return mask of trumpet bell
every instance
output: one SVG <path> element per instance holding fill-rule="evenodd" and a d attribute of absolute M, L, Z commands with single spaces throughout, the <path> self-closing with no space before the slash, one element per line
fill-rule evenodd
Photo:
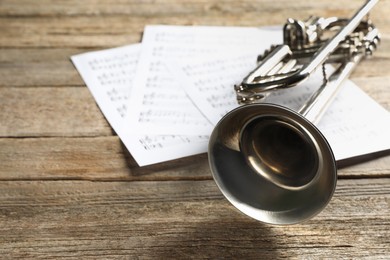
<path fill-rule="evenodd" d="M 321 133 L 313 124 L 300 114 L 289 109 L 275 104 L 259 103 L 239 107 L 227 114 L 217 125 L 211 135 L 209 145 L 209 162 L 213 177 L 217 185 L 228 200 L 243 213 L 260 221 L 271 224 L 294 224 L 310 218 L 317 214 L 328 204 L 335 190 L 337 179 L 337 169 L 333 153 L 327 141 Z"/>

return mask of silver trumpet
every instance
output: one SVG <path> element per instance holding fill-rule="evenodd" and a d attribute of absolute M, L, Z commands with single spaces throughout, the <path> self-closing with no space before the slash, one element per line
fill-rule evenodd
<path fill-rule="evenodd" d="M 368 13 L 377 2 L 372 0 L 366 2 L 350 19 L 310 17 L 307 21 L 288 19 L 284 27 L 284 43 L 273 47 L 258 59 L 258 66 L 244 78 L 241 84 L 235 87 L 239 104 L 244 104 L 223 117 L 214 129 L 209 142 L 209 162 L 214 179 L 225 197 L 237 208 L 245 214 L 260 221 L 271 224 L 295 224 L 315 216 L 328 204 L 335 190 L 337 179 L 337 167 L 333 153 L 326 139 L 314 125 L 320 118 L 344 81 L 363 57 L 371 55 L 379 43 L 378 31 L 368 18 Z M 326 63 L 334 64 L 337 68 L 329 77 L 324 71 L 324 82 L 297 113 L 285 107 L 268 103 L 258 103 L 273 91 L 299 85 L 318 69 L 323 69 Z"/>

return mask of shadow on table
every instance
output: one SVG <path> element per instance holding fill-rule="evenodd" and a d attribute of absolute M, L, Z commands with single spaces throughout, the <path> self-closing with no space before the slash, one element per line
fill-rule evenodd
<path fill-rule="evenodd" d="M 195 258 L 198 259 L 219 259 L 223 258 L 232 259 L 274 259 L 278 257 L 278 243 L 275 239 L 276 235 L 272 227 L 252 220 L 244 220 L 243 218 L 238 220 L 220 219 L 216 219 L 208 222 L 190 223 L 181 230 L 174 234 L 174 238 L 167 240 L 165 246 L 156 252 L 158 257 L 162 259 L 174 258 L 181 259 Z"/>

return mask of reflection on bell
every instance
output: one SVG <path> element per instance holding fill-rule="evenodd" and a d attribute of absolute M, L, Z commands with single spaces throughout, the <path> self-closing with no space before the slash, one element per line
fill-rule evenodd
<path fill-rule="evenodd" d="M 290 118 L 279 116 L 261 116 L 257 113 L 256 117 L 252 118 L 243 128 L 240 139 L 240 148 L 249 165 L 258 173 L 267 179 L 279 186 L 288 189 L 298 189 L 310 183 L 317 175 L 319 161 L 317 156 L 318 150 L 312 135 L 308 132 L 297 122 L 292 122 Z"/>

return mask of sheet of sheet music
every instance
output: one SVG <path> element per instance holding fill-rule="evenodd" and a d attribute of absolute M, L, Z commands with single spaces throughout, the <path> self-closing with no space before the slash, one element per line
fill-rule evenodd
<path fill-rule="evenodd" d="M 256 28 L 220 27 L 176 26 L 146 26 L 144 33 L 139 64 L 128 104 L 128 112 L 126 122 L 133 133 L 164 134 L 209 134 L 214 126 L 200 112 L 193 104 L 177 80 L 176 71 L 172 71 L 167 65 L 170 62 L 189 61 L 200 57 L 208 59 L 213 56 L 223 55 L 230 58 L 234 53 L 255 50 L 260 53 L 269 47 L 271 43 L 282 41 L 280 32 L 270 31 L 264 31 Z"/>
<path fill-rule="evenodd" d="M 354 84 L 350 81 L 346 81 L 340 92 L 318 125 L 331 145 L 337 160 L 343 159 L 383 150 L 390 149 L 390 114 L 369 97 Z M 249 55 L 241 55 L 230 59 L 221 58 L 214 60 L 170 64 L 170 67 L 175 68 L 184 88 L 200 111 L 215 125 L 226 113 L 237 106 L 233 85 L 237 83 L 235 75 L 246 74 L 254 68 L 255 64 Z M 291 88 L 272 93 L 266 100 L 267 102 L 280 104 L 295 110 L 299 109 L 316 88 L 321 85 L 323 80 L 322 71 L 319 70 L 299 87 Z M 333 69 L 327 68 L 328 72 Z"/>
<path fill-rule="evenodd" d="M 127 128 L 123 128 L 125 116 L 127 112 L 127 103 L 135 75 L 141 44 L 136 44 L 117 48 L 93 52 L 72 56 L 72 60 L 88 87 L 106 118 L 134 158 L 140 166 L 161 162 L 200 153 L 207 152 L 208 135 L 191 135 L 186 136 L 174 135 L 137 135 L 129 134 L 128 128 L 132 128 L 129 124 Z"/>

